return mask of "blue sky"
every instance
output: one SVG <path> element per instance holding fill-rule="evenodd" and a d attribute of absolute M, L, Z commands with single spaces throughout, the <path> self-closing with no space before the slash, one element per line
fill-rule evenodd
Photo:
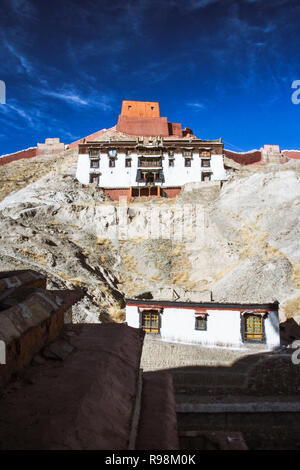
<path fill-rule="evenodd" d="M 0 0 L 1 13 L 0 18 L 0 79 L 6 82 L 7 103 L 0 105 L 0 155 L 32 146 L 48 137 L 58 136 L 67 143 L 100 129 L 114 125 L 120 112 L 122 99 L 159 100 L 162 115 L 193 129 L 197 136 L 204 138 L 223 138 L 226 148 L 237 150 L 257 148 L 266 143 L 277 143 L 283 148 L 300 148 L 299 128 L 300 106 L 292 103 L 292 82 L 300 79 L 300 2 L 281 0 L 160 0 L 113 1 L 99 0 Z"/>

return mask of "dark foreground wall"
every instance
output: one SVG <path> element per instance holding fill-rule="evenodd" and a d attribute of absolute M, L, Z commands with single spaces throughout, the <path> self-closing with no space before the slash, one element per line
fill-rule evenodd
<path fill-rule="evenodd" d="M 105 449 L 126 450 L 129 444 L 133 411 L 135 407 L 140 359 L 144 334 L 141 330 L 130 328 L 125 324 L 108 324 L 68 325 L 64 338 L 54 343 L 52 347 L 37 357 L 32 366 L 28 368 L 24 377 L 16 382 L 11 383 L 0 402 L 0 449 Z"/>

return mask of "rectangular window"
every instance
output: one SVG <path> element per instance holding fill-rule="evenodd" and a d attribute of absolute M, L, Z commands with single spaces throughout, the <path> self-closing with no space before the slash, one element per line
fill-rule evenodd
<path fill-rule="evenodd" d="M 210 167 L 210 159 L 201 159 L 201 166 L 204 167 Z"/>
<path fill-rule="evenodd" d="M 125 167 L 127 168 L 131 167 L 131 158 L 126 158 L 125 161 Z"/>
<path fill-rule="evenodd" d="M 255 342 L 263 342 L 264 340 L 264 320 L 262 315 L 255 315 L 249 314 L 244 316 L 244 341 Z"/>
<path fill-rule="evenodd" d="M 117 155 L 117 150 L 115 149 L 110 149 L 108 152 L 109 157 L 116 157 Z"/>
<path fill-rule="evenodd" d="M 155 310 L 147 310 L 149 311 L 142 312 L 142 328 L 145 332 L 150 333 L 158 334 L 159 332 L 159 312 Z"/>
<path fill-rule="evenodd" d="M 210 181 L 211 179 L 211 173 L 209 172 L 202 172 L 201 177 L 201 181 Z"/>
<path fill-rule="evenodd" d="M 162 167 L 162 160 L 160 157 L 154 158 L 156 157 L 139 157 L 138 160 L 138 166 L 140 167 L 155 168 Z"/>
<path fill-rule="evenodd" d="M 200 151 L 200 156 L 203 157 L 210 157 L 211 153 L 210 155 L 210 151 L 209 151 L 204 150 Z"/>
<path fill-rule="evenodd" d="M 191 158 L 185 158 L 185 167 L 191 167 Z"/>
<path fill-rule="evenodd" d="M 90 163 L 90 167 L 93 168 L 99 168 L 99 160 L 97 159 L 92 159 Z"/>
<path fill-rule="evenodd" d="M 90 183 L 95 184 L 99 184 L 99 175 L 91 174 L 90 177 Z"/>
<path fill-rule="evenodd" d="M 115 167 L 115 158 L 109 158 L 109 167 L 111 168 Z"/>
<path fill-rule="evenodd" d="M 196 316 L 195 319 L 195 330 L 199 330 L 206 331 L 207 329 L 207 316 Z"/>
<path fill-rule="evenodd" d="M 90 156 L 95 157 L 97 157 L 99 154 L 99 149 L 89 149 L 89 152 Z"/>

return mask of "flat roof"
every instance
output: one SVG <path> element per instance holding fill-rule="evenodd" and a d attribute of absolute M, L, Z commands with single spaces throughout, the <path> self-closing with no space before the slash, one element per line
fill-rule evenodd
<path fill-rule="evenodd" d="M 127 297 L 125 300 L 126 304 L 130 305 L 138 305 L 136 306 L 146 305 L 163 307 L 192 308 L 219 309 L 242 309 L 244 310 L 251 309 L 278 310 L 279 304 L 278 302 L 271 303 L 265 304 L 259 304 L 255 303 L 251 304 L 247 303 L 232 303 L 210 302 L 185 302 L 177 301 L 155 300 L 129 299 Z"/>
<path fill-rule="evenodd" d="M 159 101 L 151 100 L 144 100 L 128 99 L 123 99 L 122 102 L 128 102 L 126 101 L 134 102 L 132 101 L 137 102 L 142 102 L 155 103 L 159 103 Z"/>

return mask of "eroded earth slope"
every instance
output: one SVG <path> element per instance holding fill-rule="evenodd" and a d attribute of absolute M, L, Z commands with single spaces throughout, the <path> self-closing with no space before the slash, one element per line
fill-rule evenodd
<path fill-rule="evenodd" d="M 300 169 L 295 162 L 279 166 L 251 167 L 238 171 L 220 188 L 212 184 L 186 188 L 176 199 L 136 200 L 129 204 L 112 202 L 95 185 L 83 186 L 74 179 L 77 156 L 74 150 L 59 155 L 22 160 L 0 167 L 0 270 L 30 267 L 47 273 L 52 288 L 80 286 L 87 288 L 87 295 L 74 309 L 76 321 L 106 321 L 123 319 L 124 295 L 131 296 L 162 287 L 183 288 L 188 290 L 211 291 L 213 300 L 232 302 L 266 302 L 279 301 L 281 319 L 300 316 Z"/>

